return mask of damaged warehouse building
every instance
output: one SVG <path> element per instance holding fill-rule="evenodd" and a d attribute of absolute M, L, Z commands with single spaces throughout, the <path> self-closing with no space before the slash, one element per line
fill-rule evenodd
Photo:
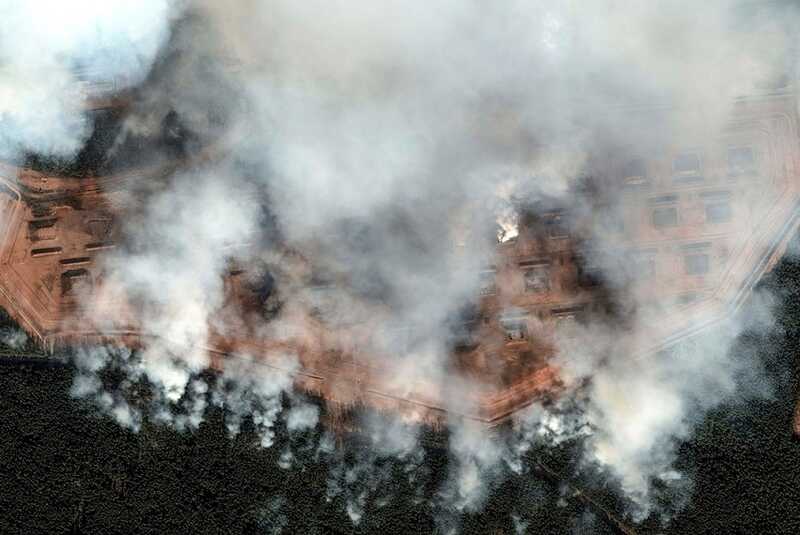
<path fill-rule="evenodd" d="M 474 390 L 462 416 L 492 427 L 535 401 L 559 395 L 559 365 L 552 360 L 559 347 L 580 347 L 582 331 L 598 323 L 614 325 L 614 351 L 640 355 L 658 352 L 733 315 L 763 275 L 782 257 L 797 228 L 800 197 L 800 140 L 797 89 L 792 81 L 760 94 L 737 99 L 725 130 L 700 138 L 673 134 L 682 144 L 602 147 L 586 157 L 585 172 L 571 180 L 569 200 L 512 198 L 513 224 L 495 240 L 494 261 L 478 270 L 479 285 L 471 303 L 448 325 L 452 366 L 462 375 L 478 378 L 482 387 Z M 219 156 L 213 143 L 188 154 L 178 145 L 169 159 L 141 165 L 137 157 L 149 147 L 130 148 L 127 165 L 113 169 L 48 168 L 36 162 L 3 162 L 0 168 L 0 305 L 32 338 L 50 351 L 69 344 L 100 343 L 142 347 L 152 335 L 140 319 L 148 305 L 126 294 L 109 275 L 105 259 L 128 244 L 117 223 L 140 210 L 142 178 L 157 178 Z M 392 382 L 392 367 L 416 346 L 421 326 L 392 323 L 390 310 L 378 299 L 368 300 L 350 291 L 347 275 L 314 266 L 313 246 L 302 252 L 285 248 L 279 254 L 292 269 L 302 297 L 288 313 L 299 329 L 274 338 L 263 330 L 276 309 L 276 279 L 260 258 L 260 244 L 246 238 L 233 246 L 223 282 L 225 299 L 210 326 L 206 350 L 214 368 L 224 368 L 228 359 L 246 358 L 266 367 L 280 367 L 284 352 L 296 353 L 300 366 L 290 371 L 297 388 L 324 399 L 335 411 L 366 405 L 439 426 L 450 411 L 439 383 L 422 379 L 412 386 Z M 698 110 L 647 107 L 614 110 L 627 128 L 647 130 Z M 101 121 L 125 116 L 126 96 L 114 94 L 113 85 L 87 92 L 87 105 Z M 186 136 L 174 115 L 154 142 L 162 146 Z M 460 238 L 441 242 L 457 254 L 463 240 L 487 238 L 453 231 Z"/>

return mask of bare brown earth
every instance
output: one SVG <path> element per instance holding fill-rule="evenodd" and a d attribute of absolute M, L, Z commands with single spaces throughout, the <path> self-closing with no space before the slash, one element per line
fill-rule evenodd
<path fill-rule="evenodd" d="M 458 407 L 450 405 L 439 381 L 420 379 L 411 387 L 393 382 L 401 350 L 383 349 L 375 341 L 377 331 L 391 312 L 371 304 L 365 322 L 343 325 L 327 318 L 318 302 L 301 302 L 284 312 L 295 330 L 279 335 L 267 328 L 248 276 L 254 245 L 243 243 L 224 278 L 225 300 L 209 325 L 211 333 L 205 348 L 215 368 L 223 367 L 228 358 L 251 359 L 259 365 L 281 367 L 288 352 L 299 357 L 300 367 L 291 371 L 297 387 L 327 400 L 333 409 L 365 405 L 436 425 L 451 411 L 492 426 L 536 400 L 556 393 L 560 387 L 559 371 L 551 361 L 557 347 L 574 349 L 575 358 L 580 358 L 583 325 L 613 325 L 613 354 L 635 355 L 657 351 L 726 317 L 738 308 L 760 277 L 781 257 L 798 223 L 800 160 L 795 94 L 738 101 L 732 124 L 711 139 L 685 139 L 685 146 L 664 147 L 647 154 L 610 153 L 593 156 L 594 173 L 585 189 L 575 192 L 589 208 L 577 212 L 570 206 L 524 206 L 519 237 L 499 244 L 496 264 L 484 268 L 478 314 L 464 323 L 465 338 L 453 349 L 453 368 L 480 383 Z M 0 164 L 0 304 L 27 332 L 46 348 L 79 342 L 117 343 L 137 347 L 151 343 L 154 335 L 142 327 L 143 304 L 132 301 L 103 260 L 125 245 L 120 223 L 139 201 L 131 186 L 146 177 L 168 176 L 179 164 L 169 164 L 117 175 L 77 178 L 48 175 L 29 169 Z M 634 276 L 610 283 L 590 264 L 603 257 L 617 258 Z M 602 243 L 591 234 L 607 213 L 615 213 L 619 224 L 608 228 Z M 294 251 L 286 251 L 302 269 L 313 262 Z"/>

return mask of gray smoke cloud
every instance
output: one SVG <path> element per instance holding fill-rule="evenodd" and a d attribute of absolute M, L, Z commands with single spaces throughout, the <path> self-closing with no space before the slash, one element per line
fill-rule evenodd
<path fill-rule="evenodd" d="M 5 159 L 15 159 L 23 152 L 33 152 L 51 156 L 69 157 L 78 151 L 90 133 L 84 106 L 85 99 L 126 89 L 142 81 L 168 38 L 171 20 L 181 12 L 183 2 L 164 0 L 146 0 L 134 3 L 121 0 L 102 2 L 87 0 L 65 3 L 42 0 L 21 2 L 7 1 L 0 4 L 0 155 Z"/>
<path fill-rule="evenodd" d="M 0 331 L 0 343 L 12 349 L 17 350 L 25 347 L 29 340 L 29 338 L 25 332 L 20 329 L 14 328 L 2 328 Z"/>
<path fill-rule="evenodd" d="M 332 299 L 356 318 L 363 301 L 381 301 L 391 312 L 375 330 L 410 327 L 416 341 L 390 364 L 393 385 L 410 394 L 425 383 L 445 392 L 442 403 L 453 412 L 470 412 L 479 379 L 453 376 L 447 322 L 478 293 L 480 269 L 493 263 L 498 220 L 505 239 L 517 232 L 512 199 L 576 201 L 571 195 L 573 181 L 591 168 L 590 153 L 613 146 L 642 147 L 669 145 L 678 134 L 703 139 L 724 127 L 733 97 L 753 92 L 788 69 L 787 54 L 792 45 L 776 18 L 758 10 L 743 17 L 736 1 L 631 3 L 608 0 L 590 3 L 550 0 L 495 4 L 475 1 L 399 2 L 244 1 L 229 5 L 210 0 L 176 4 L 152 0 L 82 12 L 71 5 L 61 16 L 37 2 L 0 9 L 0 156 L 28 150 L 61 155 L 74 153 L 88 134 L 80 98 L 74 96 L 76 66 L 85 66 L 95 82 L 113 77 L 132 87 L 145 79 L 122 135 L 154 130 L 171 110 L 229 157 L 174 176 L 164 188 L 144 184 L 146 204 L 120 224 L 130 246 L 108 260 L 111 281 L 144 305 L 143 328 L 154 336 L 130 373 L 144 375 L 160 389 L 164 420 L 184 429 L 199 426 L 210 387 L 196 377 L 210 363 L 204 349 L 225 295 L 221 277 L 240 243 L 256 239 L 285 244 L 308 255 L 322 269 L 346 275 L 350 288 Z M 558 361 L 579 411 L 562 413 L 536 406 L 516 417 L 515 432 L 505 441 L 457 418 L 449 420 L 454 471 L 437 499 L 456 512 L 479 510 L 493 481 L 507 471 L 524 474 L 523 457 L 533 444 L 586 437 L 586 463 L 607 467 L 636 506 L 637 519 L 652 510 L 651 480 L 682 481 L 672 468 L 676 442 L 689 436 L 698 414 L 736 395 L 736 377 L 753 371 L 728 352 L 736 335 L 753 322 L 739 318 L 670 355 L 619 354 L 613 329 L 593 324 L 560 341 Z M 233 360 L 223 372 L 229 388 L 213 388 L 212 402 L 229 410 L 228 429 L 236 434 L 243 416 L 254 416 L 264 447 L 271 445 L 283 397 L 291 394 L 295 356 L 287 355 L 283 372 Z M 375 472 L 379 460 L 390 455 L 420 466 L 415 432 L 398 432 L 394 418 L 364 422 L 380 440 L 354 465 L 341 464 L 328 481 L 331 494 L 347 493 L 348 515 L 357 524 L 383 478 Z M 109 360 L 103 353 L 79 355 L 74 395 L 91 398 L 134 430 L 141 417 L 101 387 L 95 376 Z M 286 308 L 264 332 L 277 337 L 306 328 L 287 311 L 308 292 L 277 244 L 263 254 L 276 271 Z M 612 110 L 654 103 L 696 111 L 646 132 L 627 128 L 635 121 Z M 301 403 L 284 415 L 290 432 L 317 426 L 317 410 Z M 258 198 L 266 190 L 276 229 L 263 230 Z M 607 267 L 607 279 L 622 283 L 620 274 Z M 22 43 L 42 42 L 42 53 Z M 281 462 L 291 468 L 292 451 Z"/>
<path fill-rule="evenodd" d="M 141 368 L 131 356 L 131 351 L 126 348 L 95 347 L 91 348 L 78 348 L 74 355 L 73 360 L 77 373 L 73 381 L 70 393 L 72 397 L 80 399 L 87 399 L 93 402 L 97 407 L 111 415 L 121 426 L 136 431 L 140 430 L 141 422 L 141 414 L 139 410 L 131 406 L 125 394 L 126 388 L 141 377 L 142 372 Z M 126 377 L 119 390 L 113 390 L 106 388 L 100 375 L 107 368 L 122 370 Z"/>

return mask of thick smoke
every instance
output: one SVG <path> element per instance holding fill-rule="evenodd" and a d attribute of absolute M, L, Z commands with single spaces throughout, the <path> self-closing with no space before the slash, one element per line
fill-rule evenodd
<path fill-rule="evenodd" d="M 77 152 L 90 133 L 89 124 L 83 110 L 86 97 L 106 96 L 111 92 L 120 91 L 139 83 L 147 74 L 157 55 L 168 38 L 171 20 L 180 13 L 179 3 L 168 0 L 147 0 L 132 2 L 117 0 L 102 2 L 83 0 L 68 3 L 48 0 L 27 0 L 23 2 L 5 1 L 0 4 L 0 155 L 5 159 L 14 159 L 27 152 L 67 158 Z"/>
<path fill-rule="evenodd" d="M 590 169 L 589 153 L 612 146 L 636 147 L 671 144 L 676 133 L 702 139 L 724 127 L 732 98 L 753 92 L 786 70 L 787 40 L 772 18 L 752 12 L 744 25 L 735 2 L 648 3 L 541 1 L 492 3 L 474 1 L 384 2 L 199 1 L 183 6 L 187 15 L 169 29 L 178 7 L 156 0 L 124 6 L 65 10 L 62 18 L 38 1 L 0 11 L 0 119 L 0 156 L 32 151 L 62 155 L 75 152 L 87 135 L 79 97 L 74 96 L 75 68 L 85 68 L 92 80 L 123 79 L 122 85 L 142 84 L 124 135 L 161 124 L 170 112 L 227 157 L 172 177 L 165 187 L 144 184 L 146 205 L 121 223 L 128 245 L 108 262 L 111 284 L 142 304 L 144 330 L 153 334 L 135 368 L 162 390 L 163 418 L 181 428 L 198 426 L 210 387 L 197 376 L 210 363 L 206 348 L 210 330 L 227 328 L 213 320 L 224 307 L 222 277 L 241 242 L 266 242 L 265 262 L 274 267 L 285 303 L 268 334 L 279 337 L 307 328 L 292 315 L 293 303 L 307 293 L 278 242 L 302 252 L 319 269 L 347 279 L 348 291 L 334 300 L 356 318 L 362 304 L 379 302 L 390 312 L 378 319 L 380 333 L 399 326 L 411 329 L 413 341 L 389 365 L 392 386 L 410 395 L 431 384 L 453 413 L 471 413 L 481 379 L 453 376 L 448 323 L 478 292 L 480 270 L 493 263 L 496 239 L 508 240 L 518 232 L 512 200 L 577 202 L 571 195 L 573 181 Z M 728 349 L 743 325 L 738 319 L 671 355 L 627 355 L 614 346 L 614 329 L 592 324 L 559 345 L 559 358 L 572 410 L 533 408 L 518 417 L 516 434 L 507 442 L 455 417 L 450 420 L 452 473 L 437 499 L 456 511 L 473 511 L 481 507 L 492 481 L 508 470 L 523 474 L 522 459 L 532 444 L 587 437 L 586 463 L 606 467 L 645 516 L 652 504 L 651 480 L 681 481 L 672 468 L 676 441 L 688 437 L 697 414 L 733 396 L 747 359 L 731 358 Z M 271 444 L 283 397 L 290 394 L 296 356 L 287 355 L 283 371 L 267 370 L 245 360 L 225 364 L 225 384 L 214 386 L 211 402 L 226 407 L 230 432 L 237 432 L 243 415 L 254 416 L 265 447 Z M 341 463 L 328 482 L 331 494 L 347 493 L 349 515 L 357 524 L 382 478 L 367 471 L 385 456 L 396 456 L 414 468 L 420 465 L 414 432 L 395 433 L 396 421 L 363 423 L 381 439 L 353 465 Z M 134 430 L 142 419 L 125 402 L 104 391 L 94 375 L 109 362 L 106 354 L 79 353 L 74 395 L 91 397 Z M 686 119 L 634 136 L 616 109 L 655 103 L 700 111 Z M 301 401 L 285 415 L 288 430 L 300 432 L 317 424 L 318 412 Z M 618 282 L 620 274 L 607 268 L 607 279 Z M 290 468 L 293 454 L 288 450 L 281 463 Z M 45 47 L 34 55 L 28 41 Z M 104 318 L 112 326 L 125 318 Z"/>

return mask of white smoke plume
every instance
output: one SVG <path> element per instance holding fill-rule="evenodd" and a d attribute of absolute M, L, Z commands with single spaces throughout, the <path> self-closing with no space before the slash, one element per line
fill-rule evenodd
<path fill-rule="evenodd" d="M 72 397 L 91 400 L 98 407 L 109 414 L 123 427 L 138 431 L 141 424 L 141 413 L 129 404 L 124 394 L 127 386 L 138 379 L 141 373 L 138 363 L 131 359 L 131 352 L 125 348 L 96 347 L 94 348 L 77 348 L 73 360 L 78 372 L 75 378 L 70 392 Z M 104 386 L 100 373 L 109 367 L 124 370 L 126 378 L 120 389 L 110 391 Z"/>
<path fill-rule="evenodd" d="M 262 447 L 270 447 L 273 443 L 275 435 L 274 429 L 282 410 L 282 394 L 291 390 L 292 385 L 290 372 L 297 364 L 291 356 L 285 356 L 285 365 L 278 369 L 260 369 L 249 360 L 238 361 L 224 371 L 223 384 L 215 393 L 214 403 L 226 411 L 226 426 L 231 436 L 239 433 L 241 424 L 244 418 L 251 417 L 259 435 Z M 302 424 L 310 423 L 309 419 Z"/>
<path fill-rule="evenodd" d="M 0 331 L 0 343 L 12 349 L 16 350 L 25 347 L 29 340 L 29 338 L 23 330 L 16 328 L 2 328 Z"/>
<path fill-rule="evenodd" d="M 90 133 L 83 102 L 88 98 L 126 89 L 142 81 L 168 38 L 171 20 L 180 13 L 181 3 L 168 0 L 149 0 L 130 2 L 125 0 L 60 2 L 51 0 L 32 0 L 23 2 L 5 1 L 0 4 L 0 157 L 13 160 L 26 151 L 51 156 L 70 156 L 77 152 Z"/>
<path fill-rule="evenodd" d="M 392 483 L 392 468 L 400 466 L 406 483 L 414 489 L 414 496 L 419 497 L 424 495 L 423 488 L 427 474 L 424 465 L 424 453 L 417 443 L 417 427 L 403 423 L 396 418 L 384 419 L 373 413 L 365 419 L 363 436 L 357 447 L 352 449 L 353 457 L 348 457 L 345 450 L 334 446 L 331 435 L 323 435 L 317 451 L 327 459 L 331 468 L 326 485 L 326 499 L 330 501 L 337 498 L 344 500 L 347 515 L 355 525 L 359 525 L 367 511 L 380 509 L 388 505 L 393 497 Z"/>
<path fill-rule="evenodd" d="M 789 41 L 774 17 L 754 12 L 743 28 L 736 1 L 629 3 L 607 0 L 587 4 L 561 0 L 515 1 L 498 4 L 467 0 L 437 2 L 243 1 L 231 5 L 211 0 L 176 4 L 151 0 L 72 11 L 47 9 L 44 1 L 0 8 L 0 155 L 7 158 L 28 150 L 57 155 L 74 154 L 88 134 L 73 69 L 84 66 L 94 82 L 112 78 L 132 87 L 144 80 L 125 132 L 146 130 L 175 110 L 191 128 L 225 131 L 214 139 L 229 158 L 169 177 L 167 186 L 143 184 L 145 206 L 120 224 L 128 242 L 108 263 L 111 280 L 144 306 L 143 328 L 154 335 L 129 373 L 147 377 L 161 391 L 161 418 L 183 429 L 197 428 L 208 401 L 225 408 L 229 432 L 237 433 L 244 417 L 253 416 L 264 447 L 271 446 L 285 396 L 291 397 L 294 355 L 279 372 L 236 358 L 225 364 L 221 385 L 209 386 L 197 376 L 209 363 L 206 347 L 215 314 L 223 307 L 222 275 L 238 244 L 256 239 L 285 244 L 312 255 L 319 267 L 345 272 L 355 295 L 381 298 L 393 311 L 385 326 L 410 326 L 415 340 L 392 364 L 393 381 L 412 392 L 421 381 L 440 385 L 446 408 L 461 413 L 473 410 L 470 394 L 482 387 L 479 379 L 453 376 L 446 323 L 478 292 L 478 272 L 494 262 L 495 238 L 512 239 L 518 223 L 508 208 L 513 199 L 570 201 L 570 182 L 585 172 L 592 150 L 612 145 L 669 144 L 677 131 L 709 136 L 726 124 L 731 98 L 752 92 L 785 70 Z M 536 408 L 518 417 L 518 434 L 508 444 L 455 417 L 449 422 L 452 475 L 440 493 L 441 502 L 458 511 L 474 511 L 482 505 L 491 482 L 506 469 L 524 475 L 523 459 L 531 444 L 586 436 L 586 463 L 607 467 L 644 517 L 651 510 L 651 479 L 674 480 L 675 443 L 689 436 L 695 415 L 735 395 L 736 380 L 745 359 L 731 359 L 728 349 L 743 326 L 736 322 L 670 356 L 614 354 L 614 330 L 592 325 L 561 345 L 559 362 L 580 414 Z M 398 432 L 392 420 L 363 422 L 372 448 L 353 464 L 340 462 L 327 481 L 331 495 L 346 494 L 350 518 L 358 524 L 383 480 L 377 459 L 394 456 L 418 469 L 421 449 L 413 432 Z M 110 359 L 103 351 L 78 353 L 74 396 L 90 397 L 134 430 L 142 419 L 124 400 L 104 391 L 96 377 Z M 656 103 L 703 111 L 690 121 L 665 125 L 644 139 L 631 137 L 614 108 Z M 318 411 L 301 403 L 284 415 L 289 432 L 301 432 L 318 425 Z M 275 229 L 263 230 L 259 198 L 266 190 Z M 305 327 L 282 315 L 275 324 L 298 331 Z M 42 42 L 43 52 L 34 54 L 26 42 Z M 305 290 L 290 286 L 289 303 Z M 288 449 L 282 463 L 291 468 L 294 454 Z"/>

